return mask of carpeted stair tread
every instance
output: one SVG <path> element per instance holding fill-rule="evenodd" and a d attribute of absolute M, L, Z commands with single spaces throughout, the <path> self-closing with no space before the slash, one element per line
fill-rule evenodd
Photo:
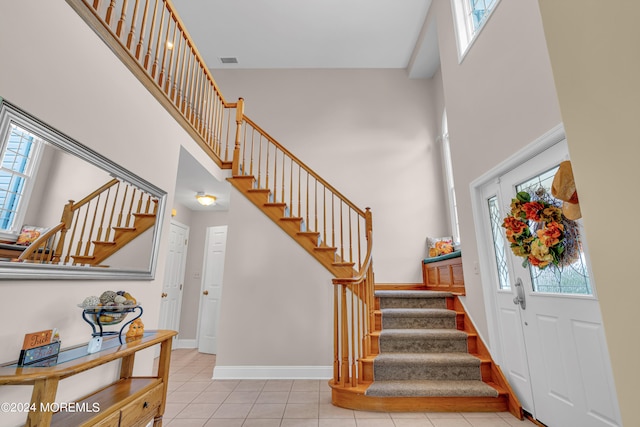
<path fill-rule="evenodd" d="M 410 381 L 374 381 L 366 391 L 365 394 L 369 396 L 390 397 L 498 397 L 498 391 L 480 380 L 454 380 L 450 381 L 438 380 L 414 380 Z"/>
<path fill-rule="evenodd" d="M 428 339 L 437 340 L 460 339 L 466 340 L 468 335 L 464 331 L 460 331 L 455 329 L 383 329 L 380 333 L 380 337 L 391 337 L 399 339 Z"/>
<path fill-rule="evenodd" d="M 382 325 L 383 329 L 456 329 L 456 312 L 443 308 L 386 308 L 381 310 L 382 318 Z"/>
<path fill-rule="evenodd" d="M 445 308 L 388 308 L 381 310 L 384 317 L 447 317 L 456 318 L 456 312 Z"/>
<path fill-rule="evenodd" d="M 467 341 L 467 333 L 453 329 L 383 329 L 379 335 L 379 345 L 380 353 L 400 353 L 404 352 L 409 353 L 438 353 L 467 352 L 468 348 Z"/>
<path fill-rule="evenodd" d="M 466 353 L 384 353 L 377 356 L 374 362 L 374 381 L 396 380 L 481 380 L 480 368 L 481 360 Z"/>
<path fill-rule="evenodd" d="M 382 353 L 377 356 L 374 362 L 377 368 L 385 365 L 398 364 L 419 364 L 435 366 L 459 365 L 472 366 L 480 366 L 481 360 L 474 356 L 467 353 Z"/>
<path fill-rule="evenodd" d="M 376 290 L 375 293 L 375 297 L 382 298 L 444 298 L 453 296 L 451 292 L 435 291 L 409 290 L 410 291 L 396 290 Z"/>

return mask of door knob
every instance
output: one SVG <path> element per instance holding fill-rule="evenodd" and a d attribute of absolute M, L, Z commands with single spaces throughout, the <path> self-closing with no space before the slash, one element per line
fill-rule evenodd
<path fill-rule="evenodd" d="M 517 278 L 515 285 L 514 285 L 516 289 L 517 295 L 518 296 L 514 297 L 513 301 L 515 305 L 520 305 L 523 310 L 526 309 L 526 303 L 524 291 L 522 282 L 520 278 Z"/>
<path fill-rule="evenodd" d="M 203 296 L 204 294 L 205 296 L 209 294 L 208 290 L 204 290 L 203 292 Z"/>
<path fill-rule="evenodd" d="M 161 294 L 161 298 L 164 298 L 168 296 L 168 294 L 164 292 L 162 293 Z"/>

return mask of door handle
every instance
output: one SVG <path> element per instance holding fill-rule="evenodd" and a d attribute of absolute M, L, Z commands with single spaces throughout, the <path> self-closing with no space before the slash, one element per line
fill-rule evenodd
<path fill-rule="evenodd" d="M 513 300 L 514 304 L 519 305 L 520 305 L 523 310 L 527 309 L 526 308 L 526 301 L 522 281 L 519 277 L 517 279 L 514 286 L 515 286 L 517 295 Z"/>
<path fill-rule="evenodd" d="M 205 296 L 209 294 L 208 290 L 204 290 L 203 292 L 203 296 L 204 294 Z"/>
<path fill-rule="evenodd" d="M 163 292 L 162 294 L 161 292 L 161 298 L 164 298 L 168 296 L 168 294 Z"/>

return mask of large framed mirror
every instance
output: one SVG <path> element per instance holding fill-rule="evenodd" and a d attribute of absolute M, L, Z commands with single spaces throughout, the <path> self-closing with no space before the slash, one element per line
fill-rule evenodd
<path fill-rule="evenodd" d="M 0 279 L 62 279 L 149 280 L 154 278 L 167 193 L 0 97 Z"/>

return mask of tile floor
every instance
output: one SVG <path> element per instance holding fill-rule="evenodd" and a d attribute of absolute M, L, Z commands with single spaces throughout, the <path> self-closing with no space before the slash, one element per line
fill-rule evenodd
<path fill-rule="evenodd" d="M 355 411 L 332 406 L 330 396 L 330 389 L 326 380 L 210 380 L 216 356 L 199 353 L 195 350 L 177 349 L 172 352 L 172 357 L 166 409 L 163 426 L 172 427 L 463 427 L 535 427 L 532 422 L 518 420 L 509 413 L 396 413 Z"/>

